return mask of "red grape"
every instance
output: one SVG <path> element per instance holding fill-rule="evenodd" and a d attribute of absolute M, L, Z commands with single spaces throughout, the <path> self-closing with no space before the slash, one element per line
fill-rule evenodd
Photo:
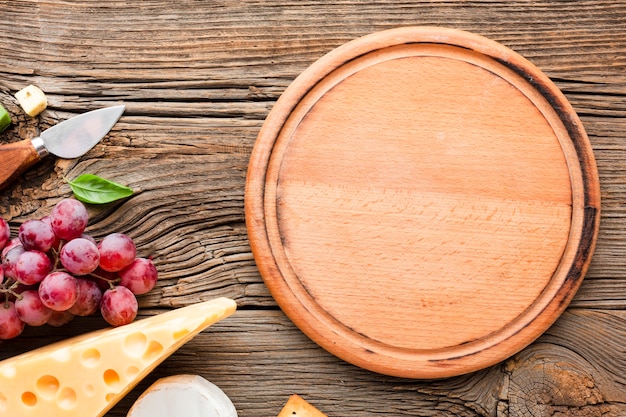
<path fill-rule="evenodd" d="M 104 270 L 111 272 L 119 271 L 126 267 L 135 259 L 136 253 L 136 246 L 130 237 L 121 233 L 113 233 L 101 239 L 103 240 L 98 245 L 98 249 L 100 253 L 100 267 Z"/>
<path fill-rule="evenodd" d="M 50 250 L 55 242 L 56 237 L 50 225 L 40 220 L 28 220 L 21 225 L 18 233 L 18 237 L 26 250 L 38 250 L 44 252 L 46 252 Z"/>
<path fill-rule="evenodd" d="M 76 238 L 68 242 L 63 246 L 59 255 L 59 259 L 62 265 L 71 273 L 77 275 L 84 275 L 93 272 L 98 266 L 100 258 L 97 246 L 89 240 L 84 238 Z"/>
<path fill-rule="evenodd" d="M 3 249 L 5 246 L 10 240 L 10 227 L 8 223 L 4 218 L 0 218 L 0 249 Z"/>
<path fill-rule="evenodd" d="M 68 323 L 74 319 L 75 315 L 66 310 L 67 311 L 53 311 L 51 317 L 48 319 L 47 324 L 54 327 L 60 327 Z"/>
<path fill-rule="evenodd" d="M 43 252 L 36 250 L 30 250 L 22 253 L 16 260 L 13 271 L 15 279 L 26 285 L 33 285 L 42 281 L 44 277 L 50 273 L 52 269 L 52 264 L 49 257 Z"/>
<path fill-rule="evenodd" d="M 119 272 L 121 280 L 120 285 L 124 286 L 131 290 L 136 295 L 144 294 L 151 290 L 155 285 L 157 280 L 157 270 L 152 261 L 145 258 L 137 258 L 128 266 Z"/>
<path fill-rule="evenodd" d="M 0 339 L 9 339 L 14 338 L 21 334 L 25 326 L 25 324 L 19 317 L 15 308 L 15 304 L 11 301 L 7 301 L 0 304 Z"/>
<path fill-rule="evenodd" d="M 21 244 L 11 247 L 3 257 L 4 271 L 5 276 L 11 278 L 15 279 L 15 270 L 14 272 L 16 262 L 20 255 L 26 251 Z"/>
<path fill-rule="evenodd" d="M 38 292 L 43 304 L 52 310 L 59 311 L 67 310 L 72 307 L 78 297 L 78 283 L 76 278 L 65 272 L 57 271 L 49 274 L 40 282 Z"/>
<path fill-rule="evenodd" d="M 2 258 L 3 262 L 6 255 L 10 250 L 17 246 L 22 246 L 22 244 L 20 240 L 16 237 L 7 242 L 5 246 L 2 250 Z"/>
<path fill-rule="evenodd" d="M 54 311 L 50 309 L 43 304 L 39 296 L 38 291 L 34 290 L 28 290 L 21 293 L 19 298 L 15 301 L 15 308 L 20 319 L 26 324 L 32 326 L 40 326 L 46 323 L 50 318 L 53 312 Z"/>
<path fill-rule="evenodd" d="M 97 243 L 95 239 L 90 235 L 84 233 L 82 234 L 81 234 L 80 238 L 82 238 L 86 239 L 90 241 L 95 245 L 97 245 Z"/>
<path fill-rule="evenodd" d="M 79 294 L 76 302 L 68 311 L 73 314 L 79 316 L 87 316 L 93 314 L 98 310 L 102 296 L 102 292 L 96 283 L 96 282 L 89 279 L 78 279 Z"/>
<path fill-rule="evenodd" d="M 53 244 L 52 245 L 52 249 L 57 250 L 58 250 L 61 244 L 61 240 L 55 233 L 55 239 Z M 50 216 L 45 216 L 40 219 L 40 220 L 45 223 L 49 225 L 52 229 L 52 220 Z"/>
<path fill-rule="evenodd" d="M 100 309 L 102 316 L 107 322 L 113 326 L 120 326 L 132 322 L 136 317 L 138 310 L 138 303 L 136 298 L 132 292 L 127 288 L 122 286 L 118 286 L 111 289 L 106 290 L 103 295 L 101 301 Z"/>
<path fill-rule="evenodd" d="M 145 294 L 156 286 L 158 272 L 151 259 L 137 257 L 137 248 L 134 242 L 128 235 L 121 233 L 110 233 L 99 242 L 85 232 L 89 218 L 86 206 L 76 199 L 68 198 L 58 202 L 48 216 L 24 221 L 19 228 L 17 236 L 11 239 L 11 230 L 7 221 L 0 217 L 0 340 L 18 336 L 26 325 L 35 326 L 48 325 L 58 327 L 70 322 L 74 317 L 90 315 L 98 311 L 110 325 L 117 326 L 128 324 L 136 318 L 138 311 L 137 295 Z"/>
<path fill-rule="evenodd" d="M 84 231 L 88 222 L 88 213 L 86 208 L 79 200 L 68 198 L 57 203 L 50 214 L 51 223 L 54 233 L 60 238 L 64 240 L 70 240 L 79 237 Z"/>

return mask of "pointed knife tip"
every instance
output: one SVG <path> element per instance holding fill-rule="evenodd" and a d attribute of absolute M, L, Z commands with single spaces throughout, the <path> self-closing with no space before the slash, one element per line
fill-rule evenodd
<path fill-rule="evenodd" d="M 120 116 L 121 117 L 125 110 L 126 106 L 122 104 L 122 105 L 111 106 L 113 107 L 111 108 L 118 110 L 118 120 Z"/>

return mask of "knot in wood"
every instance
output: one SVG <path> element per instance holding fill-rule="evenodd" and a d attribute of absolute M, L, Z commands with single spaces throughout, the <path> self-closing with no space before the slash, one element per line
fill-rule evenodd
<path fill-rule="evenodd" d="M 506 413 L 498 414 L 520 417 L 564 417 L 568 416 L 577 417 L 602 417 L 606 411 L 603 398 L 595 382 L 591 369 L 591 365 L 578 355 L 564 348 L 551 347 L 549 352 L 537 345 L 528 349 L 517 356 L 507 364 L 508 382 L 506 386 L 506 393 L 503 399 L 508 400 L 508 409 Z"/>

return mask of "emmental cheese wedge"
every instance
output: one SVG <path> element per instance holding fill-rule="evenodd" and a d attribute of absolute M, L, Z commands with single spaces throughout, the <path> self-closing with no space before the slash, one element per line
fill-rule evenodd
<path fill-rule="evenodd" d="M 236 303 L 227 297 L 212 300 L 177 309 L 128 324 L 120 327 L 100 330 L 47 346 L 0 362 L 0 416 L 20 417 L 41 416 L 68 417 L 101 417 L 158 365 L 184 344 L 208 326 L 235 313 Z"/>

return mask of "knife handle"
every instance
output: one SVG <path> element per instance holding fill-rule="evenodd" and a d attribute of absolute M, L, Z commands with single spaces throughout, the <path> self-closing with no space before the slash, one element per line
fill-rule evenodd
<path fill-rule="evenodd" d="M 41 159 L 40 155 L 30 139 L 26 139 L 18 142 L 0 145 L 0 190 L 5 188 L 22 173 L 36 163 Z"/>

